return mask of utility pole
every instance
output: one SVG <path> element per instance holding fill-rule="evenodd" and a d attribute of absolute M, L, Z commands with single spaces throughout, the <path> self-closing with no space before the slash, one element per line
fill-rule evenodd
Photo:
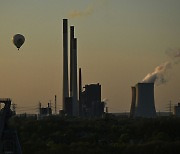
<path fill-rule="evenodd" d="M 55 116 L 57 113 L 57 98 L 55 94 Z"/>
<path fill-rule="evenodd" d="M 172 116 L 172 104 L 170 99 L 169 104 L 169 116 Z"/>
<path fill-rule="evenodd" d="M 39 115 L 41 115 L 41 102 L 39 102 Z"/>

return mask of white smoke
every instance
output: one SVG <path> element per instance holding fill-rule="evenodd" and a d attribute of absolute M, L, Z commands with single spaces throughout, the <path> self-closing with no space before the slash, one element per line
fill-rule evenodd
<path fill-rule="evenodd" d="M 156 67 L 154 71 L 152 73 L 148 73 L 142 81 L 142 83 L 155 83 L 157 85 L 163 84 L 167 82 L 168 80 L 168 71 L 173 68 L 174 65 L 179 64 L 180 60 L 180 49 L 168 49 L 166 52 L 166 53 L 171 59 L 171 61 L 170 62 L 166 62 Z"/>
<path fill-rule="evenodd" d="M 91 15 L 102 6 L 106 4 L 107 4 L 107 0 L 95 0 L 94 2 L 90 4 L 83 10 L 74 10 L 68 13 L 68 18 L 74 18 L 85 17 Z"/>
<path fill-rule="evenodd" d="M 167 50 L 166 53 L 172 60 L 174 64 L 178 64 L 180 61 L 180 49 L 171 49 L 171 48 Z"/>
<path fill-rule="evenodd" d="M 166 52 L 167 55 L 174 59 L 174 58 L 179 57 L 180 57 L 180 49 L 175 49 L 169 48 Z"/>
<path fill-rule="evenodd" d="M 75 10 L 69 13 L 68 16 L 70 18 L 78 18 L 79 17 L 91 15 L 94 11 L 94 7 L 92 6 L 87 7 L 85 10 L 83 10 L 79 11 L 81 10 Z"/>
<path fill-rule="evenodd" d="M 168 70 L 172 68 L 172 64 L 169 62 L 167 62 L 162 64 L 158 66 L 157 66 L 153 72 L 148 74 L 147 75 L 142 81 L 142 83 L 155 83 L 157 85 L 163 84 L 163 83 L 167 82 L 168 79 L 167 78 L 166 74 Z"/>

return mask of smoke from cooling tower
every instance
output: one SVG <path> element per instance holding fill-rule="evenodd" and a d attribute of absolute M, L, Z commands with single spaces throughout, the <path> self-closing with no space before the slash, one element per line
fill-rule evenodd
<path fill-rule="evenodd" d="M 174 65 L 178 64 L 180 61 L 180 49 L 168 49 L 166 52 L 166 53 L 171 59 L 171 61 L 169 62 L 164 63 L 156 67 L 154 71 L 151 73 L 147 74 L 143 80 L 142 79 L 142 83 L 156 83 L 154 84 L 159 85 L 167 82 L 168 80 L 167 74 L 168 70 L 172 69 Z"/>
<path fill-rule="evenodd" d="M 176 64 L 180 63 L 180 49 L 171 49 L 171 48 L 167 50 L 166 53 L 172 60 L 174 64 Z"/>
<path fill-rule="evenodd" d="M 180 49 L 171 49 L 171 48 L 167 50 L 166 53 L 168 56 L 174 59 L 175 58 L 180 57 Z"/>
<path fill-rule="evenodd" d="M 84 10 L 75 10 L 69 13 L 68 16 L 69 18 L 73 18 L 84 17 L 91 15 L 96 11 L 94 10 L 97 10 L 106 3 L 104 2 L 107 2 L 107 0 L 95 0 L 97 1 L 93 1 L 95 2 L 85 8 Z"/>
<path fill-rule="evenodd" d="M 172 68 L 171 65 L 171 63 L 170 62 L 166 62 L 166 63 L 160 65 L 156 67 L 154 71 L 151 73 L 147 74 L 147 75 L 142 81 L 142 83 L 155 83 L 157 85 L 162 84 L 166 82 L 167 82 L 167 78 L 166 76 L 167 70 Z"/>

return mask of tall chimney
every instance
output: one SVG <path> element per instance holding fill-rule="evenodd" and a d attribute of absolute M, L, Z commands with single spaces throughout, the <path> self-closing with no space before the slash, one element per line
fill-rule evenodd
<path fill-rule="evenodd" d="M 82 87 L 82 79 L 81 68 L 79 68 L 79 114 L 81 117 L 82 113 L 82 103 L 81 99 Z"/>
<path fill-rule="evenodd" d="M 82 79 L 81 68 L 79 68 L 79 101 L 81 99 L 82 85 Z"/>
<path fill-rule="evenodd" d="M 64 112 L 66 110 L 65 107 L 65 98 L 68 97 L 69 97 L 68 81 L 68 21 L 67 19 L 63 19 L 63 95 L 62 100 L 63 98 L 62 102 L 63 100 L 63 108 Z"/>
<path fill-rule="evenodd" d="M 70 26 L 70 95 L 72 98 L 72 91 L 73 91 L 72 86 L 73 74 L 73 70 L 72 72 L 73 68 L 73 48 L 74 34 L 74 26 Z"/>
<path fill-rule="evenodd" d="M 78 98 L 77 87 L 77 38 L 74 38 L 73 41 L 73 49 L 72 58 L 73 56 L 72 61 L 73 61 L 72 76 L 72 96 L 73 106 L 72 104 L 73 108 L 73 116 L 78 116 L 79 114 L 79 110 L 77 98 Z"/>

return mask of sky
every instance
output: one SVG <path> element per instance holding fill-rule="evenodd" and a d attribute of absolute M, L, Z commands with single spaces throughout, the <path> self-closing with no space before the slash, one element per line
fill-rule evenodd
<path fill-rule="evenodd" d="M 62 107 L 62 65 L 63 61 L 62 56 L 62 18 L 69 18 L 69 25 L 75 25 L 75 35 L 78 39 L 78 67 L 82 67 L 82 74 L 83 84 L 100 83 L 102 86 L 102 100 L 106 100 L 110 112 L 129 112 L 131 103 L 131 87 L 143 80 L 146 75 L 153 72 L 156 67 L 164 63 L 169 62 L 173 64 L 172 67 L 165 72 L 167 81 L 162 84 L 155 86 L 155 105 L 157 111 L 166 111 L 170 100 L 176 105 L 180 100 L 180 65 L 169 53 L 179 52 L 180 46 L 180 0 L 81 0 L 0 0 L 0 68 L 1 72 L 0 79 L 0 98 L 8 97 L 12 99 L 13 103 L 17 104 L 17 112 L 36 112 L 40 101 L 44 107 L 51 100 L 54 104 L 54 95 L 57 95 L 58 110 Z M 18 33 L 23 34 L 26 40 L 19 52 L 12 42 L 12 36 Z"/>

